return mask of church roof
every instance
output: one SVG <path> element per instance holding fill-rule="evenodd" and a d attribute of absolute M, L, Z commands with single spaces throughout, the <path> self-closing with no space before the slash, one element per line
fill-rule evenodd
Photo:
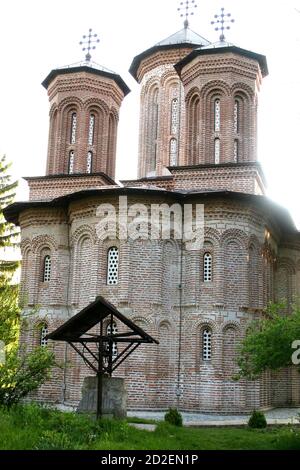
<path fill-rule="evenodd" d="M 135 57 L 134 58 L 130 67 L 129 71 L 133 77 L 137 80 L 137 72 L 142 60 L 161 50 L 166 50 L 178 48 L 184 48 L 188 47 L 193 48 L 197 48 L 205 46 L 210 44 L 209 41 L 187 27 L 173 34 L 168 37 L 157 43 L 152 47 L 143 52 Z"/>
<path fill-rule="evenodd" d="M 131 91 L 120 75 L 94 62 L 88 62 L 84 61 L 59 68 L 52 70 L 44 80 L 41 84 L 47 89 L 52 81 L 59 75 L 75 73 L 82 72 L 86 72 L 114 80 L 123 92 L 125 96 Z"/>
<path fill-rule="evenodd" d="M 259 63 L 263 77 L 268 76 L 268 69 L 266 57 L 263 55 L 252 52 L 238 47 L 230 43 L 224 42 L 217 42 L 219 43 L 211 44 L 207 45 L 207 46 L 195 49 L 189 54 L 175 65 L 175 68 L 180 76 L 182 70 L 184 66 L 191 62 L 195 57 L 202 55 L 208 55 L 226 53 L 230 52 L 233 53 L 256 60 Z"/>

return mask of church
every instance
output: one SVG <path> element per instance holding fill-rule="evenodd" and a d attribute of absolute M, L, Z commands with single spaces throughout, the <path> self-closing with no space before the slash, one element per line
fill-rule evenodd
<path fill-rule="evenodd" d="M 288 212 L 266 197 L 266 179 L 257 158 L 257 113 L 259 94 L 268 69 L 265 56 L 228 43 L 223 35 L 226 16 L 222 10 L 220 20 L 222 34 L 218 42 L 212 43 L 190 29 L 187 16 L 182 29 L 137 55 L 131 63 L 130 72 L 140 86 L 140 109 L 138 179 L 116 183 L 115 178 L 116 148 L 119 111 L 123 100 L 130 90 L 120 75 L 92 62 L 89 50 L 84 62 L 51 71 L 43 82 L 50 101 L 48 153 L 45 176 L 26 178 L 30 190 L 29 201 L 12 203 L 5 211 L 6 220 L 20 226 L 22 261 L 21 288 L 24 320 L 19 343 L 29 351 L 38 345 L 52 347 L 62 368 L 54 369 L 51 378 L 34 395 L 34 400 L 75 407 L 80 399 L 83 380 L 90 373 L 80 357 L 65 344 L 48 341 L 46 336 L 101 296 L 160 343 L 140 347 L 118 370 L 118 375 L 125 378 L 128 392 L 128 408 L 134 410 L 161 410 L 175 406 L 181 410 L 218 413 L 237 412 L 300 404 L 300 376 L 295 366 L 278 372 L 266 371 L 257 381 L 235 380 L 237 348 L 250 322 L 263 316 L 269 303 L 285 299 L 288 305 L 284 314 L 288 315 L 294 300 L 300 293 L 300 236 Z M 153 205 L 198 204 L 204 206 L 204 241 L 198 249 L 190 250 L 178 239 L 113 238 L 100 239 L 97 232 L 99 205 L 108 204 L 118 212 L 120 196 L 127 198 L 128 207 L 138 204 L 149 208 Z M 112 328 L 117 333 L 119 326 L 117 321 Z"/>

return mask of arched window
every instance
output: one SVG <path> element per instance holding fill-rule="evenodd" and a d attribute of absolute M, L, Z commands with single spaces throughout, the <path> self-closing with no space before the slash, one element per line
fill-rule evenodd
<path fill-rule="evenodd" d="M 234 142 L 234 162 L 236 162 L 237 164 L 239 157 L 239 143 L 237 139 Z"/>
<path fill-rule="evenodd" d="M 88 140 L 88 144 L 89 146 L 93 146 L 94 142 L 94 136 L 95 120 L 95 116 L 94 114 L 90 114 L 89 123 L 89 129 Z"/>
<path fill-rule="evenodd" d="M 179 113 L 179 105 L 178 98 L 174 98 L 172 101 L 171 106 L 171 134 L 175 135 L 178 133 Z"/>
<path fill-rule="evenodd" d="M 188 120 L 189 124 L 188 133 L 188 150 L 189 154 L 190 164 L 197 164 L 199 157 L 199 132 L 200 110 L 200 101 L 199 97 L 196 93 L 191 99 L 189 106 Z"/>
<path fill-rule="evenodd" d="M 212 282 L 212 257 L 211 253 L 206 253 L 204 254 L 203 263 L 203 281 L 206 282 Z"/>
<path fill-rule="evenodd" d="M 47 324 L 42 324 L 40 327 L 40 346 L 42 347 L 46 347 L 48 343 L 48 340 L 44 338 L 47 336 L 48 332 L 48 328 Z"/>
<path fill-rule="evenodd" d="M 73 113 L 71 117 L 71 127 L 70 138 L 70 142 L 71 144 L 75 144 L 76 143 L 76 139 L 77 123 L 77 114 L 75 113 Z"/>
<path fill-rule="evenodd" d="M 177 140 L 174 138 L 170 140 L 170 165 L 172 166 L 176 166 L 177 164 Z"/>
<path fill-rule="evenodd" d="M 87 173 L 92 173 L 92 168 L 93 154 L 90 150 L 87 155 Z"/>
<path fill-rule="evenodd" d="M 114 321 L 111 325 L 111 323 L 108 324 L 106 331 L 107 336 L 113 335 L 118 333 L 118 330 L 117 325 Z M 117 343 L 113 342 L 112 345 L 112 357 L 114 360 L 117 356 L 118 352 L 117 347 Z M 109 352 L 109 345 L 107 345 L 108 350 Z"/>
<path fill-rule="evenodd" d="M 219 98 L 216 98 L 214 102 L 214 131 L 216 132 L 220 132 L 221 126 L 221 103 Z"/>
<path fill-rule="evenodd" d="M 49 282 L 51 278 L 51 257 L 50 255 L 46 255 L 43 262 L 43 267 L 42 278 L 43 282 Z"/>
<path fill-rule="evenodd" d="M 117 247 L 111 247 L 108 251 L 107 273 L 107 284 L 110 285 L 117 285 L 118 283 L 119 260 L 119 251 Z"/>
<path fill-rule="evenodd" d="M 234 132 L 236 135 L 239 131 L 239 127 L 240 111 L 240 104 L 238 100 L 236 99 L 234 103 Z"/>
<path fill-rule="evenodd" d="M 210 328 L 205 328 L 202 333 L 202 359 L 205 361 L 210 361 L 212 357 L 212 332 Z"/>
<path fill-rule="evenodd" d="M 69 154 L 68 171 L 69 174 L 73 174 L 74 172 L 74 168 L 75 154 L 74 150 L 71 150 Z"/>
<path fill-rule="evenodd" d="M 220 139 L 218 138 L 216 138 L 214 142 L 214 158 L 215 164 L 219 164 L 220 162 Z"/>

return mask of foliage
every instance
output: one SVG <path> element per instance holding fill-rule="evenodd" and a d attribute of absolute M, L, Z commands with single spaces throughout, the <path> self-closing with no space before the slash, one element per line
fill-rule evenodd
<path fill-rule="evenodd" d="M 15 229 L 14 225 L 6 222 L 3 213 L 3 209 L 8 205 L 12 203 L 15 196 L 15 192 L 18 182 L 11 182 L 11 176 L 8 172 L 11 165 L 6 162 L 5 155 L 0 160 L 0 251 L 1 254 L 0 259 L 0 282 L 1 286 L 5 282 L 10 282 L 15 272 L 19 265 L 18 261 L 11 261 L 3 259 L 4 251 L 7 247 L 14 247 L 18 245 L 18 240 L 19 232 Z"/>
<path fill-rule="evenodd" d="M 8 352 L 16 348 L 18 340 L 19 332 L 20 310 L 18 304 L 18 286 L 14 285 L 10 285 L 4 282 L 0 287 L 0 340 L 4 342 L 6 346 L 6 351 Z"/>
<path fill-rule="evenodd" d="M 43 384 L 50 377 L 50 369 L 55 364 L 54 355 L 51 351 L 46 348 L 39 347 L 27 354 L 18 354 L 17 350 L 12 351 L 7 355 L 5 363 L 0 365 L 0 404 L 9 407 L 17 403 L 23 398 Z"/>
<path fill-rule="evenodd" d="M 267 427 L 267 422 L 265 416 L 262 412 L 255 410 L 254 410 L 248 422 L 248 426 L 251 428 L 256 429 L 262 429 Z"/>
<path fill-rule="evenodd" d="M 166 414 L 165 414 L 164 418 L 166 422 L 172 425 L 181 427 L 182 425 L 182 416 L 180 412 L 175 408 L 170 408 Z"/>
<path fill-rule="evenodd" d="M 285 304 L 275 304 L 270 306 L 266 317 L 252 323 L 249 328 L 240 348 L 238 362 L 240 370 L 237 379 L 244 377 L 251 379 L 257 378 L 261 372 L 268 369 L 275 370 L 292 365 L 292 356 L 294 352 L 292 345 L 295 340 L 300 340 L 300 308 L 295 306 L 291 314 L 282 314 L 285 310 Z"/>
<path fill-rule="evenodd" d="M 300 435 L 299 430 L 291 428 L 279 428 L 257 429 L 224 427 L 216 428 L 189 428 L 172 426 L 164 422 L 158 424 L 155 431 L 151 432 L 134 428 L 124 421 L 116 420 L 92 420 L 86 416 L 73 413 L 63 413 L 59 411 L 39 406 L 35 404 L 28 405 L 18 405 L 11 408 L 0 408 L 0 449 L 15 450 L 45 449 L 102 450 L 233 450 L 261 450 L 300 449 Z"/>

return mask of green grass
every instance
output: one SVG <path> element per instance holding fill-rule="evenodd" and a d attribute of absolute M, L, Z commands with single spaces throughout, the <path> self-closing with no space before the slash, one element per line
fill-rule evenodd
<path fill-rule="evenodd" d="M 139 430 L 129 425 L 128 421 L 103 420 L 96 422 L 85 416 L 51 410 L 33 404 L 24 406 L 18 406 L 10 410 L 0 408 L 0 449 L 4 450 L 54 450 L 58 449 L 75 450 L 83 449 L 112 450 L 223 450 L 271 450 L 300 449 L 300 431 L 291 427 L 260 430 L 253 430 L 246 428 L 177 428 L 162 422 L 158 424 L 155 432 Z"/>

